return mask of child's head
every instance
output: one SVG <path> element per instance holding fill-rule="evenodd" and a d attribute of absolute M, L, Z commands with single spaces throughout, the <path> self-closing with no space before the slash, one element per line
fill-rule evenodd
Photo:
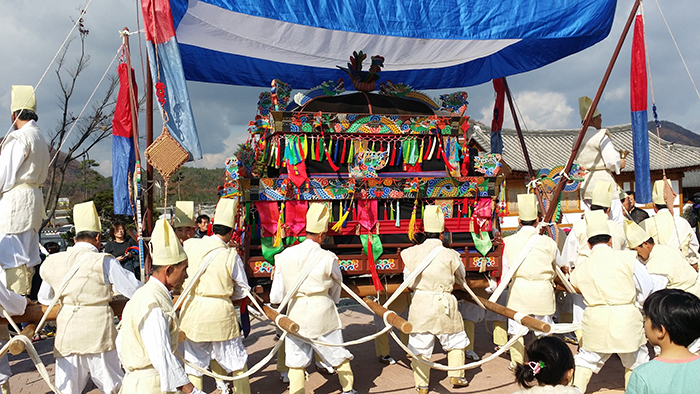
<path fill-rule="evenodd" d="M 696 338 L 700 337 L 700 298 L 690 293 L 676 289 L 664 289 L 651 294 L 644 302 L 644 313 L 646 317 L 645 330 L 646 335 L 652 345 L 661 345 L 666 336 L 672 344 L 685 347 L 691 344 Z"/>
<path fill-rule="evenodd" d="M 528 362 L 524 364 L 518 364 L 515 372 L 516 380 L 520 386 L 528 388 L 534 386 L 533 382 L 536 378 L 539 385 L 550 385 L 567 384 L 573 375 L 574 363 L 573 355 L 571 351 L 564 341 L 556 337 L 548 336 L 536 340 L 527 346 L 526 351 Z"/>

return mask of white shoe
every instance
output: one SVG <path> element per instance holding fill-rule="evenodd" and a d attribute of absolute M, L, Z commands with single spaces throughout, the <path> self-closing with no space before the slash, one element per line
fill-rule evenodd
<path fill-rule="evenodd" d="M 474 361 L 476 361 L 480 360 L 480 357 L 472 350 L 466 350 L 465 353 L 465 358 L 470 359 Z"/>
<path fill-rule="evenodd" d="M 381 356 L 378 358 L 380 362 L 388 365 L 392 365 L 396 364 L 395 358 L 394 360 L 393 357 L 389 356 Z"/>
<path fill-rule="evenodd" d="M 289 383 L 289 381 L 288 372 L 281 372 L 280 375 L 280 380 L 284 383 Z"/>
<path fill-rule="evenodd" d="M 216 381 L 217 390 L 218 389 L 220 390 L 220 394 L 231 394 L 231 391 L 226 382 L 222 381 Z"/>
<path fill-rule="evenodd" d="M 353 390 L 344 392 L 341 394 L 357 394 L 357 391 L 353 389 Z"/>

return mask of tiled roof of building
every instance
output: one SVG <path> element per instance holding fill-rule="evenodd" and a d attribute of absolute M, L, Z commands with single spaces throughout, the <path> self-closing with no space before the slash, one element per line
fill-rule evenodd
<path fill-rule="evenodd" d="M 579 129 L 567 130 L 545 130 L 523 131 L 524 138 L 534 171 L 544 168 L 550 169 L 557 166 L 566 164 L 571 154 Z M 700 168 L 700 148 L 672 143 L 661 139 L 661 153 L 659 149 L 659 140 L 654 133 L 649 132 L 650 169 L 659 172 L 662 168 L 662 157 L 667 170 L 672 169 L 691 170 Z M 513 171 L 522 172 L 527 172 L 527 167 L 516 131 L 509 129 L 502 129 L 503 143 L 503 160 Z M 626 159 L 626 166 L 621 172 L 634 172 L 633 145 L 631 124 L 617 126 L 607 127 L 614 144 L 617 150 L 623 149 L 630 152 Z M 490 128 L 474 124 L 470 130 L 473 134 L 471 138 L 482 148 L 488 152 L 490 145 Z"/>

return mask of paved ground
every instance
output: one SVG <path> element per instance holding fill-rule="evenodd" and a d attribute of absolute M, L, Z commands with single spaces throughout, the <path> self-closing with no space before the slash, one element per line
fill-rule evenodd
<path fill-rule="evenodd" d="M 398 361 L 397 365 L 387 366 L 376 360 L 373 342 L 370 342 L 350 348 L 355 357 L 351 364 L 355 374 L 355 389 L 360 393 L 415 393 L 410 363 L 396 344 L 392 343 L 392 354 Z M 431 378 L 431 393 L 480 393 L 511 394 L 517 390 L 512 373 L 506 369 L 510 359 L 501 357 L 478 368 L 467 371 L 467 376 L 471 381 L 471 386 L 464 388 L 452 389 L 445 372 L 433 371 Z M 10 362 L 14 374 L 10 381 L 12 394 L 25 393 L 39 394 L 50 393 L 48 387 L 40 377 L 26 353 L 16 356 L 10 356 Z M 594 376 L 589 387 L 589 392 L 623 393 L 623 369 L 618 358 L 614 355 L 599 374 Z M 248 366 L 251 367 L 265 356 L 274 344 L 274 329 L 259 322 L 253 325 L 253 333 L 244 341 L 250 355 Z M 250 379 L 252 393 L 279 394 L 287 393 L 287 387 L 278 378 L 273 357 L 272 361 Z M 374 332 L 371 316 L 357 309 L 343 311 L 342 318 L 346 340 L 356 339 Z M 308 371 L 307 393 L 339 393 L 340 387 L 336 376 L 321 375 L 312 365 Z M 491 337 L 484 324 L 477 324 L 476 337 L 476 352 L 482 355 L 492 353 Z M 53 340 L 44 340 L 36 343 L 37 350 L 53 377 L 54 360 L 52 354 Z M 205 379 L 205 393 L 218 393 L 212 380 Z M 432 361 L 446 363 L 446 356 L 437 348 Z M 90 383 L 84 393 L 95 394 L 100 392 Z"/>

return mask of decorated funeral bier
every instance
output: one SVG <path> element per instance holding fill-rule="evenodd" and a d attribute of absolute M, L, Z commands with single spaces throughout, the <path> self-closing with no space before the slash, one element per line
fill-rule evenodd
<path fill-rule="evenodd" d="M 399 251 L 423 240 L 422 209 L 429 204 L 439 204 L 446 218 L 447 243 L 460 251 L 467 271 L 480 280 L 500 268 L 502 241 L 497 227 L 497 199 L 505 187 L 499 155 L 478 156 L 477 150 L 468 148 L 467 92 L 440 96 L 439 103 L 406 85 L 387 81 L 375 92 L 383 58 L 374 55 L 369 71 L 362 71 L 361 66 L 366 54 L 354 53 L 346 69 L 357 92 L 345 92 L 344 81 L 326 81 L 308 91 L 291 97 L 291 86 L 279 80 L 273 80 L 271 90 L 260 95 L 256 117 L 249 125 L 249 139 L 226 163 L 226 182 L 219 190 L 220 197 L 241 198 L 240 233 L 249 278 L 269 278 L 274 266 L 274 255 L 305 237 L 305 214 L 309 202 L 324 202 L 332 212 L 326 248 L 339 255 L 341 269 L 348 275 L 370 277 L 376 291 L 404 270 Z"/>

